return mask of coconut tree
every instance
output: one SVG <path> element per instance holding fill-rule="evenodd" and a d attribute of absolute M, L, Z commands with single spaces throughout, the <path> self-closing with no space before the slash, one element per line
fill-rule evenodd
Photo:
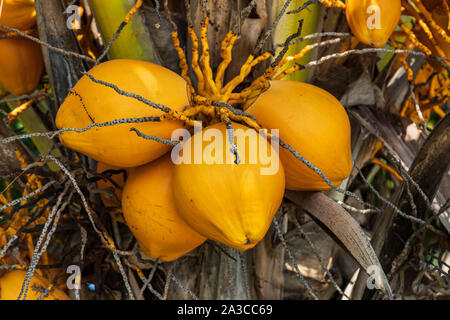
<path fill-rule="evenodd" d="M 82 287 L 69 291 L 73 298 L 202 299 L 391 299 L 395 296 L 430 297 L 450 294 L 440 280 L 444 268 L 450 225 L 448 211 L 449 120 L 447 115 L 449 55 L 448 4 L 444 1 L 397 1 L 405 9 L 399 21 L 400 10 L 382 11 L 362 16 L 365 1 L 241 0 L 235 1 L 81 0 L 77 1 L 35 1 L 36 28 L 0 24 L 4 38 L 23 38 L 41 45 L 46 74 L 37 89 L 21 97 L 10 97 L 6 91 L 0 102 L 14 127 L 0 123 L 0 154 L 0 178 L 14 186 L 17 195 L 0 195 L 0 215 L 13 216 L 18 209 L 25 216 L 41 211 L 42 225 L 17 220 L 17 228 L 2 229 L 0 256 L 4 265 L 27 267 L 27 273 L 22 290 L 27 287 L 39 261 L 54 255 L 60 272 L 50 280 L 57 285 L 70 265 L 81 271 Z M 309 94 L 318 88 L 343 105 L 350 121 L 352 171 L 342 180 L 334 181 L 326 169 L 335 170 L 340 164 L 322 165 L 307 160 L 293 142 L 278 140 L 281 148 L 326 187 L 317 189 L 287 190 L 266 234 L 254 247 L 241 251 L 211 239 L 175 260 L 151 258 L 151 250 L 140 245 L 146 231 L 139 236 L 133 230 L 146 222 L 126 223 L 121 213 L 140 199 L 130 200 L 144 186 L 136 179 L 150 172 L 144 166 L 134 171 L 100 163 L 64 143 L 63 131 L 70 127 L 54 120 L 69 97 L 85 105 L 75 86 L 80 81 L 95 82 L 118 95 L 154 105 L 122 87 L 91 75 L 94 66 L 116 59 L 130 59 L 150 62 L 175 72 L 187 82 L 190 109 L 204 110 L 194 119 L 208 119 L 208 112 L 227 109 L 232 120 L 257 128 L 274 105 L 251 118 L 246 112 L 256 99 L 264 95 L 272 80 L 288 80 Z M 71 132 L 74 136 L 81 131 L 120 125 L 124 119 L 99 123 L 89 115 L 91 122 Z M 319 119 L 299 125 L 299 132 L 306 126 L 312 130 L 336 116 L 325 110 Z M 319 138 L 303 137 L 309 145 L 319 145 L 337 135 L 317 130 Z M 384 34 L 374 33 L 364 18 L 375 19 L 381 18 Z M 129 136 L 171 144 L 169 140 L 147 135 L 136 129 Z M 121 202 L 122 182 L 131 177 L 136 185 L 124 189 L 128 201 Z M 171 113 L 172 119 L 187 121 L 184 113 Z M 140 198 L 158 187 L 158 182 L 153 181 Z M 162 165 L 152 177 L 164 180 Z M 168 86 L 164 94 L 170 99 L 176 89 Z M 120 78 L 131 71 L 125 67 L 114 76 Z M 425 273 L 430 281 L 426 287 L 420 285 Z M 11 180 L 25 170 L 28 175 L 17 178 L 20 183 Z M 28 240 L 27 251 L 18 246 Z M 167 209 L 152 213 L 163 216 Z"/>

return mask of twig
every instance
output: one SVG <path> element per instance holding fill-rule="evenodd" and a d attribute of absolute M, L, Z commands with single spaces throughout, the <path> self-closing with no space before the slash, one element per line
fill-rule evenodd
<path fill-rule="evenodd" d="M 322 1 L 318 0 L 310 0 L 306 2 L 302 5 L 302 6 L 295 10 L 290 11 L 286 14 L 293 14 L 298 13 L 302 11 L 308 7 L 309 5 L 316 4 Z"/>
<path fill-rule="evenodd" d="M 53 218 L 59 211 L 60 205 L 62 209 L 61 203 L 69 188 L 69 184 L 66 184 L 65 188 L 61 194 L 59 195 L 56 203 L 53 207 L 46 221 L 39 237 L 35 246 L 32 258 L 30 263 L 30 267 L 28 268 L 26 276 L 22 285 L 22 287 L 17 300 L 20 300 L 23 293 L 23 300 L 26 300 L 31 279 L 35 271 L 35 267 L 39 261 L 40 256 L 41 256 L 40 252 L 40 248 L 43 241 L 46 235 L 48 229 L 53 220 Z M 48 236 L 46 240 L 48 240 L 49 241 Z M 47 246 L 48 242 L 46 241 Z"/>
<path fill-rule="evenodd" d="M 149 275 L 147 279 L 142 279 L 142 280 L 144 283 L 141 289 L 140 288 L 139 298 L 143 298 L 143 295 L 146 288 L 149 288 L 150 291 L 155 294 L 153 291 L 154 291 L 162 298 L 163 297 L 159 295 L 159 293 L 154 290 L 150 283 L 151 283 L 152 280 L 157 269 L 157 267 L 159 263 L 159 258 L 154 264 Z"/>
<path fill-rule="evenodd" d="M 107 55 L 112 45 L 117 38 L 120 34 L 123 29 L 129 22 L 134 14 L 139 10 L 143 3 L 143 0 L 137 0 L 135 5 L 127 14 L 125 18 L 121 23 L 111 39 L 108 43 L 106 47 L 99 57 L 95 61 L 94 59 L 95 66 L 99 64 L 103 58 Z"/>
<path fill-rule="evenodd" d="M 426 134 L 427 126 L 427 125 L 422 113 L 419 102 L 418 101 L 415 94 L 414 89 L 412 84 L 410 87 L 410 95 L 414 104 L 416 112 L 421 122 L 421 126 L 423 127 L 423 130 Z"/>
<path fill-rule="evenodd" d="M 116 119 L 111 121 L 100 123 L 93 123 L 86 127 L 81 129 L 71 128 L 65 128 L 55 131 L 43 132 L 39 132 L 14 136 L 2 139 L 0 139 L 0 144 L 9 143 L 19 140 L 24 139 L 35 137 L 45 137 L 49 139 L 53 139 L 60 134 L 66 132 L 73 132 L 82 133 L 90 130 L 94 128 L 102 127 L 106 127 L 113 126 L 121 124 L 142 123 L 149 122 L 157 122 L 161 121 L 161 117 L 143 117 L 141 118 L 130 118 Z"/>
<path fill-rule="evenodd" d="M 165 144 L 172 146 L 175 146 L 181 142 L 178 141 L 170 140 L 157 137 L 158 136 L 150 136 L 143 133 L 134 127 L 130 129 L 131 132 L 135 132 L 137 135 L 138 136 L 147 140 L 152 140 L 160 143 Z"/>
<path fill-rule="evenodd" d="M 345 294 L 339 286 L 335 281 L 332 274 L 331 273 L 326 266 L 321 257 L 320 254 L 317 249 L 314 245 L 312 241 L 309 237 L 306 232 L 305 233 L 300 225 L 300 224 L 295 216 L 293 216 L 293 221 L 296 227 L 296 228 L 300 234 L 308 243 L 319 262 L 322 268 L 327 274 L 329 278 L 333 285 L 340 294 L 350 300 L 351 300 L 351 298 Z"/>
<path fill-rule="evenodd" d="M 381 212 L 381 210 L 377 208 L 378 209 L 359 209 L 354 207 L 347 204 L 342 201 L 337 201 L 338 204 L 342 207 L 348 211 L 365 215 L 373 213 L 377 213 Z"/>
<path fill-rule="evenodd" d="M 168 293 L 170 285 L 170 283 L 172 279 L 173 271 L 176 264 L 176 260 L 175 262 L 173 262 L 169 269 L 166 279 L 166 281 L 163 294 L 162 296 L 162 300 L 167 300 Z"/>
<path fill-rule="evenodd" d="M 282 46 L 283 48 L 271 65 L 272 68 L 275 68 L 281 61 L 284 57 L 288 50 L 291 43 L 295 38 L 300 36 L 302 31 L 303 23 L 304 19 L 300 20 L 299 21 L 299 25 L 296 33 L 293 34 L 286 38 L 285 42 Z"/>
<path fill-rule="evenodd" d="M 327 61 L 332 59 L 336 59 L 346 57 L 353 54 L 361 54 L 383 52 L 383 53 L 404 54 L 409 54 L 417 56 L 421 56 L 438 61 L 446 70 L 450 72 L 450 68 L 443 61 L 450 61 L 450 59 L 429 55 L 419 51 L 405 50 L 401 50 L 399 49 L 395 50 L 383 48 L 366 48 L 364 49 L 355 49 L 346 51 L 341 53 L 337 53 L 325 56 L 315 61 L 310 62 L 303 67 L 308 68 L 317 66 Z"/>
<path fill-rule="evenodd" d="M 48 97 L 51 95 L 47 93 L 41 93 L 37 92 L 37 93 L 26 95 L 18 96 L 20 97 L 8 98 L 0 100 L 0 104 L 5 103 L 15 102 L 19 101 L 24 100 L 34 99 L 42 97 Z"/>
<path fill-rule="evenodd" d="M 15 32 L 21 36 L 37 43 L 51 50 L 62 54 L 67 56 L 71 56 L 88 61 L 88 62 L 95 63 L 96 61 L 90 57 L 80 54 L 55 47 L 35 37 L 28 35 L 20 30 L 15 28 L 11 28 L 3 25 L 0 25 L 0 29 L 4 29 L 10 31 Z"/>
<path fill-rule="evenodd" d="M 35 190 L 32 192 L 20 198 L 16 199 L 9 203 L 1 207 L 0 208 L 0 212 L 21 202 L 33 197 L 38 194 L 41 193 L 47 189 L 51 186 L 58 183 L 54 180 L 52 181 L 51 181 L 40 188 Z M 0 220 L 2 220 L 4 217 L 5 216 L 0 216 Z"/>
<path fill-rule="evenodd" d="M 296 270 L 296 272 L 300 280 L 303 284 L 307 290 L 310 295 L 316 300 L 320 300 L 319 299 L 312 290 L 306 279 L 303 276 L 300 269 L 299 268 L 292 253 L 287 244 L 282 233 L 279 225 L 275 217 L 274 216 L 273 222 L 276 232 L 282 243 L 282 244 L 286 251 L 293 266 Z"/>
<path fill-rule="evenodd" d="M 254 56 L 255 55 L 260 51 L 267 40 L 272 34 L 279 22 L 286 12 L 287 9 L 292 1 L 293 0 L 286 0 L 281 10 L 270 27 L 265 33 L 265 34 L 261 36 L 256 45 L 253 51 Z"/>
<path fill-rule="evenodd" d="M 157 104 L 137 94 L 130 93 L 122 90 L 117 87 L 116 85 L 100 80 L 97 79 L 88 72 L 83 72 L 83 74 L 88 76 L 92 81 L 96 83 L 101 84 L 110 88 L 111 88 L 121 95 L 129 97 L 137 100 L 143 103 L 156 109 L 162 110 L 163 112 L 167 113 L 173 110 L 161 104 Z"/>
<path fill-rule="evenodd" d="M 190 295 L 193 299 L 194 300 L 199 300 L 199 298 L 189 289 L 182 284 L 179 279 L 178 280 L 172 272 L 171 276 L 172 280 L 184 291 Z"/>
<path fill-rule="evenodd" d="M 316 33 L 310 34 L 306 36 L 290 41 L 290 45 L 299 43 L 307 40 L 324 37 L 329 36 L 331 36 L 339 38 L 348 38 L 353 36 L 349 33 L 328 32 L 322 32 L 324 33 Z M 284 44 L 277 44 L 273 47 L 277 48 L 280 47 L 284 47 Z"/>
<path fill-rule="evenodd" d="M 394 212 L 398 214 L 404 218 L 417 223 L 421 225 L 423 225 L 428 229 L 439 235 L 446 235 L 439 230 L 438 230 L 434 227 L 423 220 L 412 216 L 405 213 L 401 210 L 394 204 L 382 196 L 366 179 L 359 168 L 355 166 L 358 171 L 360 176 L 363 181 L 376 196 L 383 202 L 394 210 Z"/>
<path fill-rule="evenodd" d="M 128 292 L 130 299 L 134 300 L 134 296 L 131 289 L 126 275 L 119 257 L 118 253 L 129 255 L 130 253 L 123 252 L 111 246 L 111 244 L 97 227 L 93 219 L 89 206 L 85 197 L 73 176 L 61 162 L 52 155 L 44 155 L 43 157 L 47 158 L 55 162 L 61 169 L 66 175 L 72 183 L 75 189 L 79 195 L 82 201 L 82 203 L 94 230 L 98 235 L 104 244 L 110 249 L 117 264 L 120 272 L 123 278 L 125 286 Z"/>

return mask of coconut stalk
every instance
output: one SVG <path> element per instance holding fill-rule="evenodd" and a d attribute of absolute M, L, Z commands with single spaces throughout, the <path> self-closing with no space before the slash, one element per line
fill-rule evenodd
<path fill-rule="evenodd" d="M 293 0 L 287 8 L 286 13 L 280 20 L 273 33 L 273 45 L 276 46 L 284 43 L 289 36 L 296 34 L 299 28 L 299 21 L 303 20 L 301 31 L 299 37 L 303 37 L 310 34 L 316 33 L 322 29 L 322 17 L 323 7 L 319 4 L 314 4 L 310 5 L 305 9 L 297 13 L 289 13 L 298 9 L 305 4 L 308 0 Z M 304 70 L 290 74 L 285 77 L 286 80 L 292 80 L 305 82 L 309 80 L 312 73 L 310 70 Z M 297 43 L 291 45 L 287 51 L 285 56 L 295 55 L 308 45 L 313 43 L 315 39 L 311 39 Z M 271 16 L 270 23 L 272 24 L 276 19 L 278 14 L 282 9 L 286 1 L 273 1 L 271 11 Z M 298 63 L 303 65 L 314 59 L 317 53 L 313 50 L 304 56 Z M 292 67 L 295 63 L 288 63 L 281 69 L 283 70 Z M 276 55 L 283 49 L 279 47 L 276 51 Z"/>
<path fill-rule="evenodd" d="M 133 59 L 149 61 L 154 61 L 154 55 L 153 44 L 143 18 L 140 14 L 136 14 L 127 25 L 123 29 L 113 43 L 109 51 L 109 55 L 111 59 Z M 94 14 L 99 29 L 106 44 L 110 42 L 127 13 L 135 4 L 135 0 L 89 0 L 89 4 Z"/>

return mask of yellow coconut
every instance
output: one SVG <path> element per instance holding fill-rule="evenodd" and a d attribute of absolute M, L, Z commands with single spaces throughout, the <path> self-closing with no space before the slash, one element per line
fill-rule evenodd
<path fill-rule="evenodd" d="M 0 13 L 0 25 L 4 25 L 8 27 L 15 28 L 23 30 L 29 29 L 35 25 L 36 21 L 35 0 L 3 0 L 3 5 L 2 9 Z"/>
<path fill-rule="evenodd" d="M 351 145 L 351 130 L 348 116 L 344 108 L 337 99 L 324 90 L 312 85 L 295 81 L 280 80 L 271 82 L 269 89 L 260 95 L 253 105 L 246 110 L 249 114 L 253 115 L 264 128 L 273 129 L 278 129 L 281 140 L 291 146 L 301 155 L 322 171 L 334 185 L 338 185 L 349 176 L 352 168 Z M 280 157 L 286 173 L 286 188 L 292 190 L 326 190 L 331 188 L 316 172 L 309 168 L 294 156 L 291 152 L 284 148 L 280 148 Z"/>
<path fill-rule="evenodd" d="M 384 47 L 399 21 L 401 13 L 401 0 L 346 0 L 346 13 L 347 21 L 354 35 L 363 43 L 376 47 Z"/>
<path fill-rule="evenodd" d="M 0 278 L 0 300 L 17 300 L 21 290 L 24 281 L 26 276 L 26 272 L 21 270 L 15 270 L 7 273 Z M 45 289 L 49 287 L 50 283 L 49 281 L 35 274 L 32 278 L 29 284 L 29 289 L 27 295 L 27 300 L 37 300 L 41 296 Z M 52 288 L 48 294 L 43 300 L 70 300 L 70 298 L 61 290 L 57 288 Z M 23 299 L 23 293 L 22 296 Z"/>
<path fill-rule="evenodd" d="M 177 164 L 174 171 L 173 189 L 176 208 L 178 212 L 191 227 L 206 237 L 220 242 L 239 250 L 246 250 L 253 247 L 264 237 L 283 198 L 285 186 L 284 172 L 275 149 L 270 146 L 266 139 L 253 130 L 237 123 L 233 123 L 234 137 L 240 162 L 236 164 L 236 158 L 230 150 L 231 146 L 225 124 L 218 123 L 198 132 L 185 143 L 179 153 L 174 149 Z M 205 141 L 200 145 L 195 142 Z"/>
<path fill-rule="evenodd" d="M 30 40 L 18 38 L 19 39 L 4 39 L 0 40 L 0 85 L 13 94 L 19 96 L 33 92 L 37 88 L 44 69 L 44 64 L 40 45 Z"/>
<path fill-rule="evenodd" d="M 172 180 L 174 165 L 169 154 L 146 165 L 131 170 L 123 191 L 122 203 L 125 220 L 127 224 L 139 243 L 142 250 L 147 256 L 164 261 L 172 261 L 201 245 L 206 239 L 191 228 L 178 214 L 176 210 L 172 193 Z"/>
<path fill-rule="evenodd" d="M 113 166 L 124 168 L 140 166 L 157 158 L 170 150 L 170 146 L 151 140 L 146 140 L 137 136 L 135 132 L 129 132 L 133 127 L 147 135 L 156 136 L 160 138 L 170 139 L 172 132 L 184 125 L 179 121 L 162 120 L 161 122 L 153 122 L 122 124 L 106 127 L 96 128 L 82 133 L 72 132 L 65 132 L 60 135 L 60 141 L 69 148 L 80 152 L 100 162 Z M 102 84 L 94 83 L 86 74 L 78 82 L 67 97 L 57 113 L 56 124 L 58 128 L 73 128 L 82 129 L 94 123 L 101 123 L 123 118 L 157 117 L 162 116 L 163 112 L 133 98 L 119 94 L 113 89 Z M 95 78 L 117 86 L 120 90 L 139 95 L 155 103 L 161 104 L 173 110 L 181 111 L 189 104 L 187 96 L 186 82 L 180 76 L 168 69 L 148 62 L 135 60 L 120 59 L 106 62 L 99 65 L 90 70 L 90 74 Z"/>

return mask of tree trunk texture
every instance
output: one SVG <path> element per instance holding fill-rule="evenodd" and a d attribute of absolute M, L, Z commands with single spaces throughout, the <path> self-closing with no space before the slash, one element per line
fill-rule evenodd
<path fill-rule="evenodd" d="M 40 39 L 45 42 L 55 47 L 74 52 L 81 53 L 75 34 L 68 29 L 66 23 L 67 16 L 64 13 L 64 7 L 61 0 L 53 1 L 36 0 L 37 23 Z M 54 51 L 50 50 L 46 47 L 42 46 L 43 55 L 46 68 L 54 94 L 54 106 L 51 108 L 53 117 L 56 118 L 56 111 L 74 85 L 77 83 L 83 72 L 90 68 L 81 60 L 75 57 L 70 57 Z"/>

